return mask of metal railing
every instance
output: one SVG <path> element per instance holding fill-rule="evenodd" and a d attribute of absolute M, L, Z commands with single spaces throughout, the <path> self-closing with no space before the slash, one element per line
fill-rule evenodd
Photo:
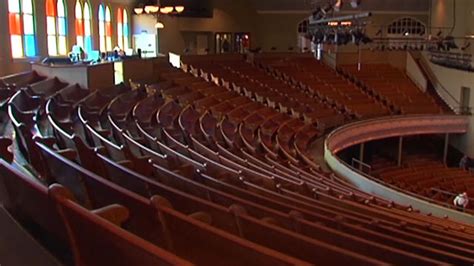
<path fill-rule="evenodd" d="M 444 87 L 439 81 L 436 76 L 432 71 L 427 60 L 422 53 L 418 52 L 410 52 L 414 59 L 418 59 L 419 65 L 427 76 L 427 77 L 433 85 L 435 90 L 439 97 L 445 101 L 456 114 L 467 115 L 472 114 L 472 108 L 470 107 L 461 106 L 461 104 L 459 100 L 449 92 L 449 90 Z M 448 96 L 450 100 L 454 103 L 454 106 L 450 105 L 444 97 L 438 90 L 439 88 L 443 93 L 443 94 Z"/>
<path fill-rule="evenodd" d="M 355 158 L 352 158 L 351 164 L 352 168 L 357 170 L 359 172 L 366 174 L 371 175 L 372 169 L 371 165 L 370 165 L 359 160 Z"/>

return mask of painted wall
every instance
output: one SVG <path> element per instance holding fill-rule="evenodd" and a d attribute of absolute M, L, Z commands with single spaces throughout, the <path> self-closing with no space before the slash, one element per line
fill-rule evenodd
<path fill-rule="evenodd" d="M 159 30 L 159 51 L 165 55 L 169 52 L 182 53 L 186 48 L 190 49 L 196 47 L 197 35 L 207 34 L 208 38 L 209 49 L 211 52 L 215 51 L 214 37 L 214 33 L 223 32 L 249 32 L 251 37 L 251 46 L 254 46 L 257 41 L 257 32 L 255 29 L 255 10 L 248 5 L 248 0 L 241 0 L 237 1 L 227 0 L 214 0 L 212 4 L 214 7 L 212 18 L 190 18 L 166 16 L 159 18 L 165 25 L 164 29 Z M 139 32 L 139 27 L 134 27 L 134 32 Z"/>
<path fill-rule="evenodd" d="M 436 34 L 440 30 L 442 31 L 444 36 L 449 35 L 456 37 L 463 37 L 467 35 L 474 35 L 474 1 L 470 0 L 432 0 L 431 15 L 431 24 L 433 28 L 433 34 Z M 461 47 L 467 41 L 471 42 L 471 47 L 467 50 L 472 53 L 474 51 L 473 40 L 467 40 L 459 39 L 455 42 Z"/>
<path fill-rule="evenodd" d="M 0 27 L 0 43 L 5 44 L 0 46 L 0 76 L 31 69 L 29 62 L 34 61 L 38 61 L 48 56 L 46 36 L 46 29 L 45 0 L 34 0 L 34 4 L 36 20 L 36 31 L 37 53 L 37 57 L 33 58 L 17 59 L 12 59 L 9 36 L 8 19 L 8 9 L 7 0 L 2 0 L 0 3 L 0 25 L 7 25 Z M 99 47 L 98 38 L 98 19 L 97 17 L 99 4 L 104 2 L 109 3 L 112 15 L 112 25 L 116 25 L 116 12 L 119 7 L 126 8 L 130 18 L 132 13 L 133 4 L 133 0 L 111 0 L 107 1 L 95 0 L 89 0 L 92 10 L 93 17 L 92 21 L 93 43 L 94 50 Z M 76 40 L 74 18 L 75 20 L 75 6 L 76 0 L 66 0 L 66 4 L 68 21 L 68 47 L 70 48 L 75 44 Z M 116 33 L 117 31 L 116 26 L 113 26 L 113 31 L 112 42 L 114 46 L 117 42 Z M 130 19 L 130 26 L 134 25 Z"/>

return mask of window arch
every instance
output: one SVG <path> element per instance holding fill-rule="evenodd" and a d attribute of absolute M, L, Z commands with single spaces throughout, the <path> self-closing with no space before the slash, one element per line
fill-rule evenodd
<path fill-rule="evenodd" d="M 397 19 L 390 24 L 389 25 L 387 31 L 388 34 L 397 35 L 406 35 L 404 36 L 413 35 L 418 35 L 423 36 L 426 32 L 426 25 L 422 22 L 417 19 L 410 17 L 403 17 L 398 19 Z"/>
<path fill-rule="evenodd" d="M 66 11 L 65 4 L 64 0 L 47 0 L 46 3 L 47 29 L 48 51 L 49 55 L 66 55 L 67 53 L 66 34 L 67 36 Z"/>
<path fill-rule="evenodd" d="M 76 2 L 75 11 L 76 21 L 75 19 L 76 37 L 76 44 L 83 48 L 88 54 L 92 49 L 92 38 L 91 15 L 91 11 L 89 3 L 86 0 L 82 6 L 81 2 L 78 0 Z"/>
<path fill-rule="evenodd" d="M 32 57 L 36 55 L 35 26 L 34 21 L 34 15 L 33 0 L 8 0 L 9 24 L 12 58 Z"/>
<path fill-rule="evenodd" d="M 104 7 L 104 5 L 100 3 L 99 8 L 98 14 L 99 26 L 99 38 L 100 50 L 103 52 L 112 50 L 112 34 L 111 15 L 110 8 L 107 6 Z"/>
<path fill-rule="evenodd" d="M 126 9 L 118 8 L 117 13 L 117 42 L 119 47 L 124 50 L 129 48 L 129 33 L 128 16 L 127 11 Z"/>

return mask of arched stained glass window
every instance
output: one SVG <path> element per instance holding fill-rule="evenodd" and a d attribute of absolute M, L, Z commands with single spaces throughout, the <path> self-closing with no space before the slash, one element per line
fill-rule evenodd
<path fill-rule="evenodd" d="M 67 29 L 66 20 L 66 13 L 64 0 L 47 0 L 46 3 L 47 29 L 48 51 L 49 55 L 67 55 L 66 34 Z"/>
<path fill-rule="evenodd" d="M 88 52 L 92 51 L 92 12 L 90 6 L 88 2 L 85 2 L 84 5 L 83 13 L 84 33 L 85 51 Z"/>
<path fill-rule="evenodd" d="M 101 4 L 100 3 L 98 11 L 99 31 L 99 41 L 100 51 L 104 52 L 105 50 L 106 52 L 106 42 L 105 23 L 105 10 L 103 5 Z"/>
<path fill-rule="evenodd" d="M 106 47 L 107 51 L 112 51 L 112 32 L 111 15 L 111 11 L 109 7 L 107 6 L 106 5 L 105 14 L 105 29 L 106 43 Z"/>
<path fill-rule="evenodd" d="M 8 0 L 9 22 L 10 37 L 12 57 L 15 58 L 29 57 L 36 56 L 35 26 L 34 21 L 34 13 L 32 0 Z"/>
<path fill-rule="evenodd" d="M 75 10 L 76 22 L 75 20 L 76 36 L 76 44 L 82 47 L 86 52 L 90 52 L 92 49 L 92 44 L 91 21 L 91 14 L 90 5 L 86 1 L 83 6 L 79 0 L 78 0 L 76 2 Z"/>
<path fill-rule="evenodd" d="M 119 47 L 123 50 L 128 49 L 129 47 L 129 29 L 128 18 L 128 14 L 126 9 L 119 8 L 117 11 L 117 37 L 118 41 L 117 42 Z"/>
<path fill-rule="evenodd" d="M 123 49 L 124 48 L 123 39 L 123 10 L 120 8 L 118 8 L 117 13 L 117 46 Z"/>
<path fill-rule="evenodd" d="M 130 37 L 128 13 L 126 9 L 124 9 L 123 12 L 123 35 L 124 41 L 123 39 L 124 45 L 123 49 L 128 49 L 130 48 L 130 44 L 129 43 Z"/>

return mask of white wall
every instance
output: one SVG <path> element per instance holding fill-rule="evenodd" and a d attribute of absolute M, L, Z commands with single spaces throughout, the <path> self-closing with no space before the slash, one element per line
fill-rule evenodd
<path fill-rule="evenodd" d="M 467 87 L 471 88 L 470 99 L 470 106 L 474 107 L 474 74 L 471 72 L 457 70 L 434 64 L 427 60 L 432 71 L 436 76 L 439 82 L 456 100 L 458 102 L 460 102 L 461 94 L 461 87 Z M 464 135 L 451 138 L 451 144 L 471 157 L 474 157 L 474 116 L 470 115 L 470 120 L 468 133 Z M 457 107 L 453 100 L 447 94 L 443 89 L 437 88 L 438 91 L 448 104 Z"/>

